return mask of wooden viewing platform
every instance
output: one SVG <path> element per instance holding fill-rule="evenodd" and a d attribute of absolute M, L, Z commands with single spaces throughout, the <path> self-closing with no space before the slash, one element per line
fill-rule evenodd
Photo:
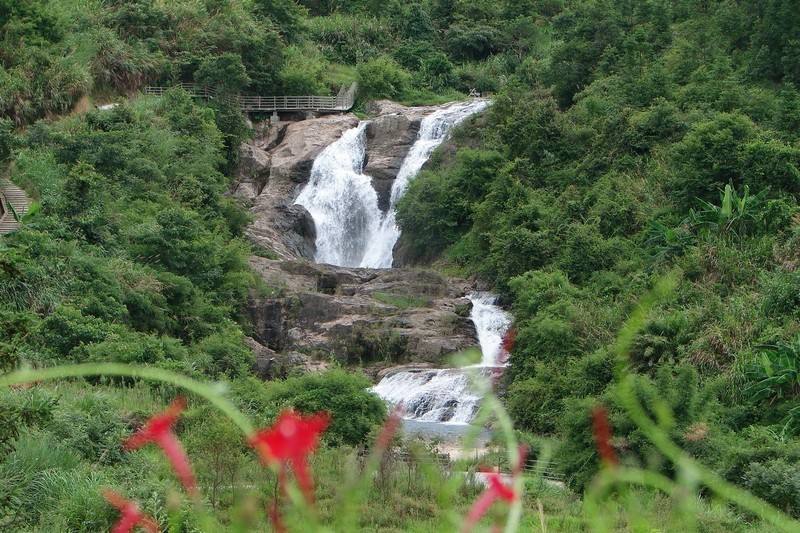
<path fill-rule="evenodd" d="M 191 83 L 181 83 L 170 87 L 154 86 L 148 86 L 144 88 L 144 95 L 161 96 L 170 89 L 178 87 L 189 93 L 193 98 L 213 99 L 222 97 L 235 100 L 243 112 L 259 112 L 302 111 L 341 112 L 350 110 L 354 104 L 357 85 L 354 81 L 349 87 L 343 86 L 336 96 L 271 96 L 229 95 L 221 96 L 214 88 Z"/>
<path fill-rule="evenodd" d="M 18 220 L 26 213 L 30 205 L 30 200 L 24 191 L 5 178 L 0 178 L 0 235 L 7 234 L 19 228 L 20 224 Z"/>

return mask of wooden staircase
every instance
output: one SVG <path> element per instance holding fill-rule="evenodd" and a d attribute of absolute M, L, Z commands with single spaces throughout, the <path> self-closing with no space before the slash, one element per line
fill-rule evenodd
<path fill-rule="evenodd" d="M 30 199 L 24 191 L 5 178 L 0 178 L 0 235 L 7 234 L 16 230 L 21 226 L 17 219 L 22 217 L 27 211 L 30 205 Z"/>

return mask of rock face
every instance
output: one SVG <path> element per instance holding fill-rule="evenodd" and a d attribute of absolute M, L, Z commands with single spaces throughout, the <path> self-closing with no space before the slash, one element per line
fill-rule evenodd
<path fill-rule="evenodd" d="M 254 221 L 248 229 L 248 236 L 254 243 L 263 247 L 280 259 L 314 258 L 316 236 L 313 220 L 302 206 L 294 205 L 294 201 L 309 178 L 313 162 L 323 149 L 336 140 L 347 130 L 358 125 L 359 119 L 351 114 L 331 115 L 292 122 L 281 122 L 272 126 L 262 124 L 256 125 L 256 137 L 241 146 L 237 181 L 231 193 L 250 207 Z M 378 194 L 379 208 L 385 211 L 389 206 L 391 188 L 404 159 L 417 137 L 422 118 L 436 110 L 436 106 L 407 107 L 388 101 L 378 101 L 371 104 L 370 111 L 373 115 L 366 129 L 366 153 L 363 171 L 373 178 L 373 186 Z"/>
<path fill-rule="evenodd" d="M 336 267 L 299 261 L 273 260 L 253 256 L 251 266 L 273 290 L 272 294 L 251 296 L 247 310 L 253 326 L 253 338 L 260 345 L 278 354 L 297 353 L 318 360 L 372 366 L 375 370 L 405 362 L 425 362 L 443 365 L 446 355 L 478 345 L 475 329 L 469 317 L 471 302 L 463 296 L 472 289 L 468 282 L 448 279 L 434 272 L 396 269 L 380 270 Z"/>
<path fill-rule="evenodd" d="M 357 125 L 358 119 L 350 114 L 305 120 L 288 124 L 280 123 L 241 148 L 241 160 L 238 180 L 233 192 L 235 196 L 251 204 L 255 222 L 247 229 L 249 238 L 282 258 L 313 257 L 315 236 L 313 220 L 304 208 L 293 203 L 303 185 L 307 182 L 314 160 L 324 148 L 339 138 L 343 132 Z"/>
<path fill-rule="evenodd" d="M 389 207 L 391 188 L 406 155 L 416 139 L 420 126 L 420 118 L 411 118 L 399 113 L 380 116 L 369 123 L 366 129 L 366 144 L 367 160 L 363 171 L 372 178 L 372 183 L 378 195 L 378 207 L 385 212 Z"/>

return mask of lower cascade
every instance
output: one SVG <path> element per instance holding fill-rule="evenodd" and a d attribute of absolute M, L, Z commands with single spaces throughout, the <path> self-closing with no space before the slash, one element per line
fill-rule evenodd
<path fill-rule="evenodd" d="M 482 354 L 482 362 L 469 369 L 443 369 L 405 370 L 384 377 L 372 390 L 387 402 L 394 405 L 402 402 L 405 413 L 405 418 L 422 422 L 442 422 L 454 424 L 467 424 L 472 420 L 478 409 L 481 398 L 471 390 L 469 372 L 480 372 L 488 375 L 506 364 L 502 359 L 505 354 L 502 345 L 502 340 L 511 323 L 511 317 L 495 304 L 496 297 L 488 293 L 476 293 L 469 296 L 473 306 L 470 317 L 475 325 Z"/>
<path fill-rule="evenodd" d="M 365 129 L 368 122 L 364 120 L 356 127 L 345 132 L 340 139 L 328 146 L 314 161 L 309 182 L 294 202 L 308 209 L 317 228 L 315 262 L 348 267 L 391 268 L 393 261 L 392 251 L 401 233 L 396 224 L 395 210 L 408 185 L 419 172 L 432 153 L 447 137 L 453 127 L 472 115 L 485 109 L 490 103 L 482 99 L 449 105 L 434 112 L 422 119 L 418 136 L 405 158 L 392 185 L 389 209 L 383 214 L 379 208 L 377 194 L 372 185 L 371 177 L 363 173 L 365 154 Z"/>

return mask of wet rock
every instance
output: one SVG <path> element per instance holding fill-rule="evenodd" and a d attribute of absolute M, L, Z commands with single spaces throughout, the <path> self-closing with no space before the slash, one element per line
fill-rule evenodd
<path fill-rule="evenodd" d="M 267 250 L 267 255 L 288 259 L 304 258 L 313 259 L 315 237 L 309 226 L 314 225 L 305 211 L 301 211 L 292 205 L 308 179 L 315 159 L 328 145 L 339 139 L 345 131 L 358 125 L 359 119 L 352 114 L 330 115 L 291 122 L 280 122 L 270 126 L 264 123 L 254 125 L 255 138 L 240 146 L 240 162 L 231 194 L 244 202 L 251 210 L 254 220 L 246 232 L 251 241 Z M 407 154 L 418 135 L 422 118 L 439 108 L 432 106 L 408 107 L 388 101 L 376 101 L 369 108 L 374 114 L 365 130 L 366 152 L 363 171 L 373 178 L 373 186 L 377 192 L 380 210 L 386 211 L 389 206 L 392 186 Z"/>
<path fill-rule="evenodd" d="M 334 115 L 291 123 L 280 123 L 266 129 L 256 127 L 257 137 L 241 147 L 238 177 L 232 194 L 250 203 L 254 220 L 247 230 L 248 237 L 256 244 L 278 257 L 287 258 L 313 258 L 315 236 L 314 223 L 307 211 L 301 206 L 294 205 L 295 198 L 308 179 L 313 162 L 322 150 L 340 137 L 342 133 L 358 124 L 358 119 L 353 115 Z"/>
<path fill-rule="evenodd" d="M 266 185 L 269 178 L 270 156 L 268 152 L 252 144 L 244 144 L 240 147 L 239 154 L 239 164 L 237 172 L 237 181 L 235 187 L 231 193 L 238 198 L 251 202 L 258 196 Z"/>
<path fill-rule="evenodd" d="M 372 178 L 372 184 L 378 195 L 378 206 L 384 212 L 389 208 L 391 188 L 406 156 L 417 137 L 419 131 L 421 118 L 410 118 L 400 113 L 378 116 L 368 124 L 365 131 L 367 160 L 363 171 Z"/>
<path fill-rule="evenodd" d="M 254 374 L 263 380 L 284 379 L 299 372 L 313 372 L 325 370 L 329 367 L 328 363 L 314 360 L 308 356 L 298 352 L 278 353 L 264 346 L 254 339 L 246 337 L 245 341 L 254 353 L 255 359 L 253 370 Z"/>

